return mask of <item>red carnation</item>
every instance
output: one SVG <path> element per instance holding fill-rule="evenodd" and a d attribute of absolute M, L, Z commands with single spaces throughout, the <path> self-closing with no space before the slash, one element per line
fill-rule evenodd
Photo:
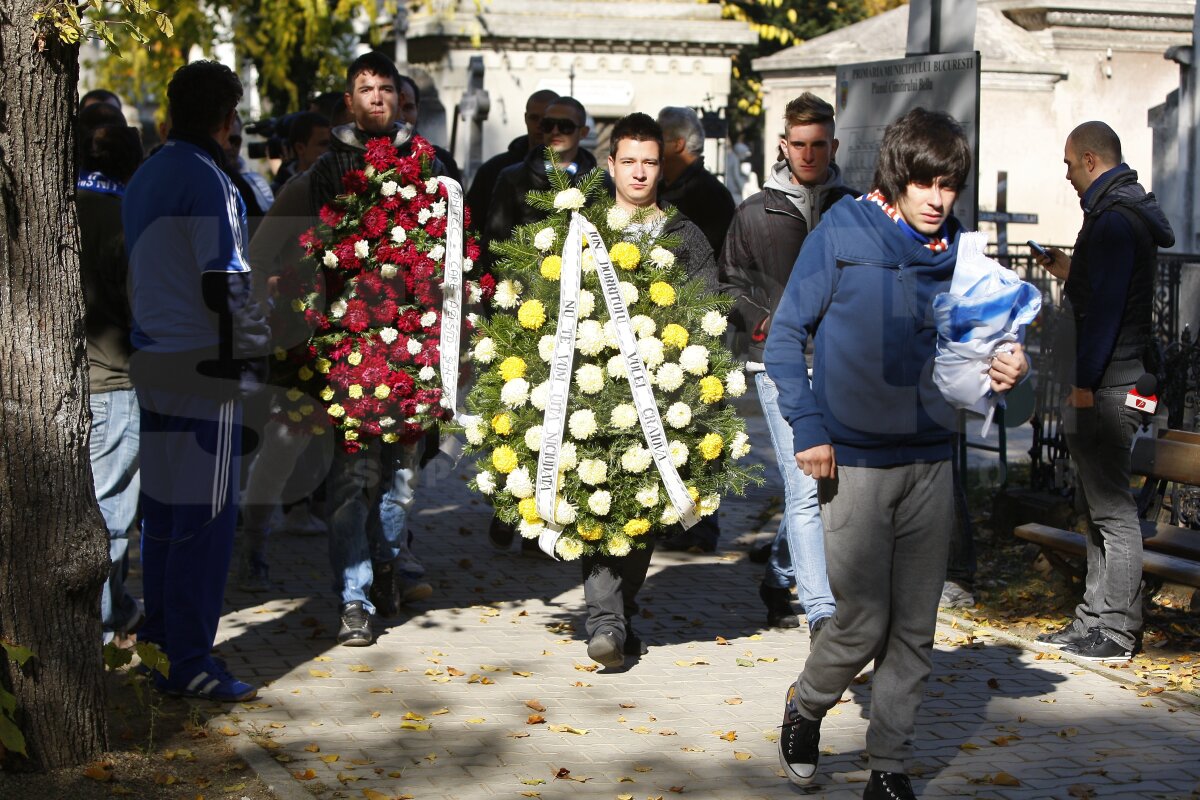
<path fill-rule="evenodd" d="M 480 288 L 484 299 L 488 300 L 494 295 L 496 288 L 496 282 L 494 277 L 489 273 L 485 273 L 480 277 L 479 282 Z"/>
<path fill-rule="evenodd" d="M 395 302 L 389 300 L 385 300 L 375 304 L 370 310 L 371 318 L 380 324 L 387 325 L 393 324 L 398 313 L 398 308 Z"/>
<path fill-rule="evenodd" d="M 472 238 L 469 238 L 465 246 L 465 252 L 467 257 L 474 261 L 478 261 L 481 253 L 480 247 L 476 239 Z"/>
<path fill-rule="evenodd" d="M 348 301 L 346 311 L 342 318 L 342 324 L 344 328 L 353 332 L 361 332 L 366 330 L 369 326 L 369 309 L 365 301 L 358 299 Z"/>
<path fill-rule="evenodd" d="M 367 152 L 365 160 L 379 171 L 383 173 L 396 164 L 399 159 L 392 143 L 387 137 L 380 137 L 367 142 L 366 146 Z"/>
<path fill-rule="evenodd" d="M 315 235 L 315 229 L 310 229 L 299 236 L 299 245 L 304 248 L 307 254 L 311 255 L 323 248 L 323 242 Z"/>
<path fill-rule="evenodd" d="M 439 217 L 431 218 L 425 227 L 426 232 L 431 236 L 437 238 L 441 238 L 445 236 L 447 225 L 446 217 Z"/>
<path fill-rule="evenodd" d="M 368 186 L 368 181 L 365 173 L 361 170 L 354 169 L 346 172 L 342 181 L 345 192 L 353 194 L 359 194 L 365 192 Z"/>
<path fill-rule="evenodd" d="M 409 183 L 416 183 L 420 181 L 422 172 L 421 166 L 418 160 L 413 158 L 400 159 L 400 161 L 396 168 L 398 172 L 405 181 Z"/>
<path fill-rule="evenodd" d="M 361 220 L 362 229 L 368 238 L 378 238 L 383 235 L 388 226 L 388 221 L 387 214 L 381 209 L 377 207 L 372 207 L 365 212 Z"/>
<path fill-rule="evenodd" d="M 413 309 L 406 309 L 400 316 L 397 321 L 396 325 L 398 329 L 404 332 L 411 332 L 417 330 L 420 326 L 420 312 Z"/>
<path fill-rule="evenodd" d="M 322 223 L 330 227 L 335 227 L 341 222 L 345 215 L 345 211 L 340 207 L 330 204 L 324 204 L 320 210 L 319 217 Z"/>

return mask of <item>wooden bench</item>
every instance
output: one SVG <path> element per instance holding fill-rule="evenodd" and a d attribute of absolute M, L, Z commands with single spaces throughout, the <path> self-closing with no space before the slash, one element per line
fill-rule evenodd
<path fill-rule="evenodd" d="M 1143 572 L 1163 581 L 1200 588 L 1200 531 L 1156 521 L 1167 482 L 1190 487 L 1200 485 L 1200 433 L 1169 430 L 1160 433 L 1157 439 L 1143 438 L 1136 441 L 1131 457 L 1132 473 L 1146 478 L 1146 485 L 1139 499 L 1139 507 L 1148 518 L 1141 521 L 1143 544 Z M 1083 578 L 1087 568 L 1073 563 L 1063 556 L 1085 557 L 1085 534 L 1030 522 L 1015 529 L 1016 536 L 1038 545 L 1051 564 L 1071 577 Z"/>

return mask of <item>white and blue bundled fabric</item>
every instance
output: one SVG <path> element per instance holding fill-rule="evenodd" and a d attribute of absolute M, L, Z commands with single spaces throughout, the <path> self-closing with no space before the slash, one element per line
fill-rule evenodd
<path fill-rule="evenodd" d="M 1013 342 L 1024 342 L 1024 328 L 1036 318 L 1041 308 L 1041 295 L 1034 286 L 1018 278 L 1016 273 L 984 255 L 987 235 L 975 232 L 961 234 L 956 264 L 949 291 L 940 293 L 934 298 L 933 309 L 938 331 L 938 341 L 934 369 L 934 381 L 946 401 L 955 407 L 982 414 L 985 418 L 981 436 L 987 436 L 996 406 L 1004 401 L 990 389 L 988 373 L 990 359 L 999 353 L 1011 351 Z"/>

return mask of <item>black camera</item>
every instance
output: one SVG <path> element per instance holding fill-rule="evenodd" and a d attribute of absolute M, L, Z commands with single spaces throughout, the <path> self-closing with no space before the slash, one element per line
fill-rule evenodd
<path fill-rule="evenodd" d="M 244 127 L 244 133 L 262 137 L 265 141 L 258 142 L 250 142 L 247 146 L 247 153 L 251 159 L 285 159 L 285 147 L 288 131 L 293 120 L 299 111 L 285 115 L 261 119 Z"/>

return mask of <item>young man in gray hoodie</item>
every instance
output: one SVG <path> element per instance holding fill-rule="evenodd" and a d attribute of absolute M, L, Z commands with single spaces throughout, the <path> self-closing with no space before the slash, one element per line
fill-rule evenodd
<path fill-rule="evenodd" d="M 719 266 L 722 290 L 734 298 L 730 321 L 750 337 L 749 371 L 754 374 L 758 395 L 771 436 L 785 488 L 785 513 L 774 540 L 760 592 L 770 627 L 795 628 L 801 623 L 790 607 L 790 584 L 795 582 L 812 637 L 834 612 L 834 601 L 826 574 L 823 538 L 815 481 L 798 470 L 793 454 L 791 430 L 779 411 L 777 389 L 762 367 L 763 353 L 772 318 L 805 238 L 820 220 L 822 213 L 843 197 L 860 194 L 844 185 L 834 158 L 837 148 L 833 106 L 807 91 L 789 103 L 784 114 L 785 132 L 779 141 L 780 155 L 761 191 L 750 197 L 738 208 L 728 233 Z"/>

